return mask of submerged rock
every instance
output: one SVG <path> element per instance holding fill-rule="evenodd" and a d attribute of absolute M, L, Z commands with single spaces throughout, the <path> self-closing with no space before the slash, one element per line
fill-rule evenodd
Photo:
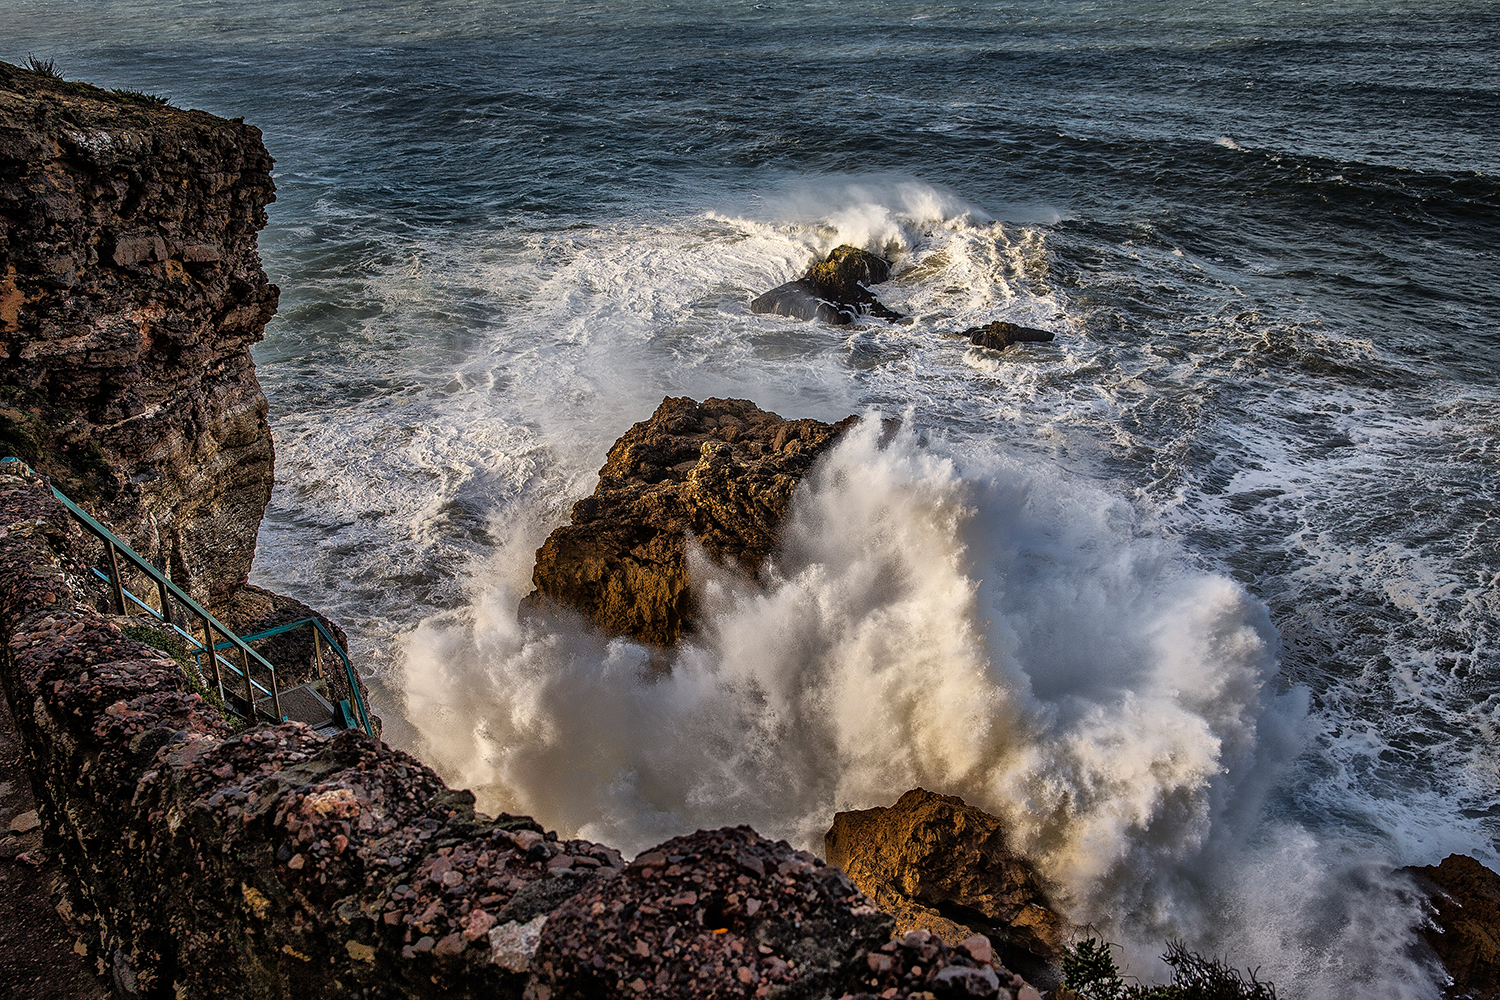
<path fill-rule="evenodd" d="M 892 807 L 838 813 L 824 840 L 829 863 L 836 864 L 885 911 L 896 917 L 898 929 L 922 928 L 954 941 L 979 933 L 991 939 L 1005 963 L 1032 978 L 1046 981 L 1046 969 L 1060 958 L 1063 922 L 1051 907 L 1041 881 L 1030 862 L 1009 848 L 1002 821 L 958 799 L 916 788 L 904 794 Z"/>
<path fill-rule="evenodd" d="M 892 265 L 884 259 L 854 246 L 843 245 L 833 249 L 825 260 L 813 265 L 802 278 L 783 284 L 753 299 L 750 304 L 751 312 L 776 314 L 807 320 L 817 319 L 836 325 L 848 325 L 867 313 L 886 320 L 896 320 L 902 317 L 880 303 L 867 286 L 889 280 Z"/>
<path fill-rule="evenodd" d="M 974 327 L 964 331 L 962 335 L 966 337 L 976 346 L 996 350 L 1003 350 L 1015 343 L 1028 342 L 1051 342 L 1054 338 L 1054 334 L 1050 332 L 1022 326 L 1005 321 L 995 321 L 980 327 Z"/>
<path fill-rule="evenodd" d="M 1415 877 L 1420 888 L 1429 893 L 1436 926 L 1422 930 L 1425 938 L 1455 981 L 1445 992 L 1444 996 L 1489 1000 L 1500 998 L 1500 876 L 1469 856 L 1451 855 L 1436 866 L 1412 867 L 1404 869 Z"/>
<path fill-rule="evenodd" d="M 533 581 L 536 589 L 522 604 L 533 611 L 552 601 L 582 613 L 602 631 L 660 646 L 672 646 L 693 627 L 695 609 L 687 569 L 689 537 L 714 561 L 756 578 L 776 545 L 796 487 L 818 457 L 858 418 L 851 416 L 833 425 L 810 419 L 786 420 L 745 400 L 666 398 L 650 419 L 636 424 L 611 447 L 594 494 L 574 505 L 571 524 L 557 528 L 537 552 Z"/>

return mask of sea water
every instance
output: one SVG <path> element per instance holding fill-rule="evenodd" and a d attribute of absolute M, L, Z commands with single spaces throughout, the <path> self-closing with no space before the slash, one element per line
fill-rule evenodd
<path fill-rule="evenodd" d="M 10 2 L 0 59 L 53 58 L 66 77 L 150 92 L 259 126 L 279 166 L 261 252 L 282 304 L 256 354 L 277 441 L 277 480 L 253 579 L 326 609 L 347 626 L 393 739 L 499 808 L 633 851 L 698 827 L 742 822 L 816 851 L 835 810 L 881 805 L 919 784 L 1002 814 L 1051 880 L 1069 918 L 1120 944 L 1130 970 L 1151 978 L 1167 938 L 1256 967 L 1288 997 L 1435 996 L 1440 975 L 1416 945 L 1423 904 L 1396 869 L 1460 852 L 1500 865 L 1500 290 L 1500 11 L 1493 2 L 1019 2 L 980 4 L 417 2 Z M 882 443 L 870 420 L 836 447 L 804 485 L 763 587 L 696 561 L 706 622 L 664 678 L 635 644 L 516 620 L 537 546 L 592 486 L 609 444 L 668 395 L 745 397 L 788 417 L 897 416 L 902 430 Z M 910 320 L 839 329 L 749 313 L 747 302 L 844 242 L 885 254 L 896 268 L 879 297 Z M 997 318 L 1055 331 L 1053 343 L 984 352 L 954 334 Z"/>

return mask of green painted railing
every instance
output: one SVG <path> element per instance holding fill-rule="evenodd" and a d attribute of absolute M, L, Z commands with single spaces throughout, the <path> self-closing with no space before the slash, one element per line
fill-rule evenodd
<path fill-rule="evenodd" d="M 222 667 L 242 683 L 246 718 L 267 714 L 256 705 L 269 697 L 274 714 L 267 716 L 273 721 L 283 721 L 274 665 L 248 643 L 309 626 L 314 630 L 314 657 L 321 676 L 322 670 L 322 643 L 326 642 L 342 662 L 359 718 L 358 725 L 373 737 L 374 733 L 351 660 L 318 619 L 309 618 L 244 637 L 235 634 L 132 548 L 55 487 L 49 487 L 51 492 L 88 531 L 103 541 L 109 572 L 94 568 L 94 573 L 111 586 L 118 614 L 129 614 L 129 601 L 172 628 L 196 648 L 190 649 L 206 682 L 209 672 L 224 704 L 235 711 L 224 684 Z M 147 576 L 157 588 L 159 610 L 128 590 L 123 583 L 120 564 L 122 559 Z M 177 621 L 170 602 L 174 599 L 189 617 L 198 619 L 204 636 L 201 640 Z M 269 678 L 269 687 L 251 677 L 251 663 L 257 664 Z M 0 469 L 13 462 L 30 471 L 20 459 L 2 458 Z M 219 653 L 237 654 L 239 666 Z"/>

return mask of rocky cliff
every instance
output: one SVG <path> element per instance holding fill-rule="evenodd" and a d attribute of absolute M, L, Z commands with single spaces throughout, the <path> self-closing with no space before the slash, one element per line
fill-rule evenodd
<path fill-rule="evenodd" d="M 163 564 L 175 581 L 200 600 L 221 606 L 246 582 L 258 527 L 272 488 L 273 452 L 265 402 L 249 351 L 275 311 L 278 291 L 261 268 L 255 241 L 274 195 L 270 158 L 256 128 L 196 111 L 181 110 L 0 64 L 0 449 L 24 459 L 97 508 L 140 553 Z"/>

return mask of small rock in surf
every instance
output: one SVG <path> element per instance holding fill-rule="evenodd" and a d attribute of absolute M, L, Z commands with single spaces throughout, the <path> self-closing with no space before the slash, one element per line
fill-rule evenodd
<path fill-rule="evenodd" d="M 835 325 L 849 325 L 865 314 L 892 321 L 903 317 L 879 302 L 867 286 L 889 280 L 891 263 L 876 255 L 849 245 L 843 245 L 834 249 L 824 261 L 814 264 L 802 278 L 780 285 L 752 300 L 750 307 L 753 313 L 782 315 L 805 320 L 817 319 Z"/>

